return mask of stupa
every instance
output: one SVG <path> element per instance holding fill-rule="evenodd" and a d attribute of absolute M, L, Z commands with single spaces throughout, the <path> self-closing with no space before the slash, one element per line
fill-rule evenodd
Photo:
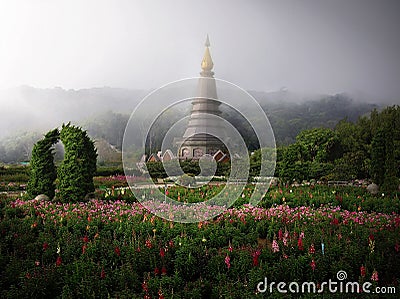
<path fill-rule="evenodd" d="M 225 136 L 223 120 L 217 117 L 221 114 L 219 107 L 221 103 L 218 101 L 216 83 L 214 77 L 214 72 L 212 71 L 214 64 L 211 57 L 210 50 L 210 44 L 208 35 L 207 35 L 204 55 L 201 64 L 201 68 L 200 77 L 198 83 L 196 98 L 192 99 L 192 106 L 191 113 L 187 127 L 182 139 L 176 142 L 179 148 L 178 155 L 179 159 L 197 160 L 206 155 L 214 156 L 218 152 L 226 153 L 226 149 L 223 143 L 220 139 Z"/>

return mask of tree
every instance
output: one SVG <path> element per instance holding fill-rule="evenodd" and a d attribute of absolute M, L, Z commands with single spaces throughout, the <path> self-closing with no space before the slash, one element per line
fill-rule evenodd
<path fill-rule="evenodd" d="M 65 151 L 64 159 L 61 164 L 58 170 L 58 180 L 59 198 L 64 202 L 77 201 L 84 198 L 86 194 L 94 191 L 93 177 L 96 170 L 96 165 L 97 153 L 93 141 L 88 137 L 87 132 L 78 127 L 69 124 L 63 125 L 60 134 L 60 140 L 63 142 Z"/>
<path fill-rule="evenodd" d="M 320 178 L 327 175 L 333 170 L 333 160 L 340 156 L 342 152 L 338 138 L 335 132 L 330 129 L 322 128 L 301 131 L 296 138 L 296 143 L 292 144 L 285 148 L 282 155 L 282 161 L 279 161 L 279 176 L 285 180 L 297 180 L 301 181 L 307 179 L 316 178 Z"/>
<path fill-rule="evenodd" d="M 32 197 L 36 196 L 40 194 L 46 194 L 49 198 L 53 198 L 55 194 L 55 185 L 54 183 L 57 176 L 56 169 L 54 163 L 54 156 L 53 145 L 57 143 L 59 138 L 59 133 L 58 129 L 54 129 L 46 134 L 44 138 L 36 143 L 33 148 L 32 152 L 31 165 L 31 172 L 29 181 L 27 187 L 27 193 Z"/>
<path fill-rule="evenodd" d="M 394 106 L 392 107 L 388 107 L 380 113 L 374 110 L 371 114 L 371 130 L 373 135 L 371 145 L 371 164 L 370 171 L 373 181 L 380 186 L 383 191 L 395 191 L 397 188 L 399 183 L 398 179 L 399 155 L 398 146 L 400 139 L 400 106 Z"/>

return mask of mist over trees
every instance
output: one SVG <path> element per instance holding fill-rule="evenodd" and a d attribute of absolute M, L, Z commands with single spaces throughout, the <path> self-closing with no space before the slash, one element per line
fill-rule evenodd
<path fill-rule="evenodd" d="M 30 160 L 33 144 L 43 137 L 43 133 L 62 122 L 72 121 L 82 126 L 93 139 L 100 140 L 102 144 L 109 143 L 111 149 L 121 150 L 124 131 L 131 113 L 136 105 L 148 93 L 140 90 L 131 90 L 112 88 L 97 88 L 78 90 L 65 90 L 60 88 L 48 89 L 38 89 L 26 86 L 0 94 L 3 97 L 8 96 L 10 101 L 9 107 L 5 107 L 5 116 L 0 120 L 0 124 L 3 129 L 0 134 L 0 161 L 7 163 L 13 163 Z M 349 96 L 344 94 L 332 95 L 301 95 L 285 90 L 270 93 L 253 91 L 249 92 L 254 96 L 266 113 L 273 128 L 277 145 L 288 145 L 294 143 L 298 134 L 303 130 L 319 127 L 333 128 L 342 118 L 354 123 L 361 116 L 365 115 L 378 106 L 374 104 L 354 100 Z M 151 146 L 151 150 L 155 152 L 161 148 L 161 142 L 166 132 L 177 119 L 184 116 L 187 111 L 177 109 L 173 111 L 166 111 L 150 131 L 148 142 Z M 228 109 L 223 109 L 223 117 L 237 127 L 250 150 L 254 150 L 259 147 L 256 136 L 249 125 L 240 114 L 234 113 Z M 56 149 L 56 160 L 62 159 L 62 150 Z M 135 136 L 132 142 L 137 143 L 142 141 L 142 136 Z M 143 134 L 147 133 L 148 128 L 143 128 Z M 136 120 L 139 127 L 141 120 Z M 99 156 L 99 161 L 105 160 Z M 154 103 L 155 106 L 163 103 Z"/>

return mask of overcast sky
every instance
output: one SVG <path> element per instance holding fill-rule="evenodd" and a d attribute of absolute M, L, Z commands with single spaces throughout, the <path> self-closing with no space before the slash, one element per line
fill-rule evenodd
<path fill-rule="evenodd" d="M 114 0 L 1 0 L 0 5 L 0 88 L 28 85 L 43 88 L 60 87 L 77 89 L 104 86 L 139 89 L 156 88 L 171 81 L 199 75 L 206 34 L 210 34 L 211 52 L 215 66 L 215 76 L 232 82 L 246 89 L 272 91 L 286 86 L 289 90 L 326 93 L 349 92 L 360 92 L 381 99 L 400 99 L 400 0 L 266 0 L 252 1 L 212 0 L 196 1 L 160 0 L 156 1 Z"/>

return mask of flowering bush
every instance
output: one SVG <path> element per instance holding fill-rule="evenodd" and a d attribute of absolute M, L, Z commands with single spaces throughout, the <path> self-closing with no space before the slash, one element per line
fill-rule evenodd
<path fill-rule="evenodd" d="M 137 202 L 93 200 L 83 203 L 57 203 L 46 201 L 1 199 L 0 230 L 0 298 L 32 297 L 37 298 L 61 296 L 67 298 L 77 297 L 160 298 L 180 297 L 185 298 L 251 298 L 255 296 L 257 283 L 267 277 L 276 281 L 326 281 L 334 278 L 338 270 L 344 270 L 353 281 L 369 281 L 379 285 L 397 285 L 400 279 L 400 216 L 395 213 L 385 213 L 344 210 L 340 207 L 331 205 L 290 207 L 286 204 L 274 205 L 267 208 L 245 205 L 230 209 L 211 220 L 193 224 L 184 224 L 169 222 L 152 215 Z"/>

